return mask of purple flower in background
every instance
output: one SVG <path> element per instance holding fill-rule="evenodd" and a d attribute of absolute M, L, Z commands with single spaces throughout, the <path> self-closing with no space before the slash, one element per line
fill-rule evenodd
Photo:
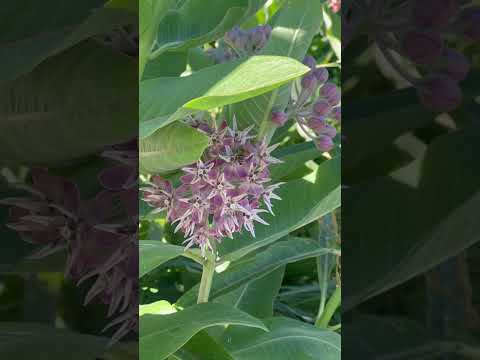
<path fill-rule="evenodd" d="M 232 238 L 234 234 L 245 230 L 255 236 L 254 225 L 257 223 L 268 224 L 260 215 L 268 212 L 272 213 L 272 199 L 281 199 L 274 192 L 281 184 L 271 184 L 269 166 L 281 162 L 270 154 L 277 146 L 268 146 L 267 142 L 254 143 L 250 134 L 251 127 L 240 131 L 234 118 L 232 127 L 228 127 L 224 121 L 219 126 L 206 124 L 196 124 L 197 128 L 210 137 L 209 147 L 197 162 L 182 169 L 181 185 L 174 188 L 171 183 L 157 176 L 152 177 L 148 186 L 142 189 L 145 201 L 154 208 L 153 212 L 166 211 L 168 220 L 176 226 L 175 231 L 181 230 L 185 235 L 185 247 L 199 246 L 204 257 L 207 251 L 215 251 L 216 244 L 226 237 Z M 269 210 L 262 209 L 262 202 Z"/>
<path fill-rule="evenodd" d="M 85 297 L 85 304 L 95 300 L 102 302 L 108 306 L 107 317 L 115 317 L 107 326 L 105 330 L 114 326 L 118 327 L 111 339 L 111 343 L 115 343 L 131 331 L 138 331 L 138 234 L 138 192 L 136 187 L 138 170 L 138 162 L 137 139 L 127 143 L 113 146 L 102 154 L 107 158 L 112 159 L 117 163 L 103 170 L 98 177 L 99 181 L 106 189 L 99 192 L 94 198 L 86 200 L 81 198 L 78 186 L 70 180 L 54 175 L 44 169 L 31 169 L 31 185 L 19 186 L 28 193 L 22 197 L 2 199 L 0 203 L 10 207 L 10 220 L 8 226 L 17 231 L 24 240 L 39 246 L 30 257 L 41 258 L 62 250 L 67 252 L 65 275 L 79 285 L 89 280 L 92 284 Z"/>

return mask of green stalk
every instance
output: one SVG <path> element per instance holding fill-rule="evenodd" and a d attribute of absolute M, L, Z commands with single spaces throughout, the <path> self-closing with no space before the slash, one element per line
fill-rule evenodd
<path fill-rule="evenodd" d="M 320 317 L 316 320 L 315 326 L 319 328 L 327 328 L 335 312 L 341 304 L 341 288 L 342 287 L 338 286 L 330 298 L 325 307 L 325 309 Z"/>
<path fill-rule="evenodd" d="M 203 266 L 203 270 L 199 290 L 197 303 L 207 303 L 209 299 L 210 291 L 212 286 L 216 263 L 215 265 L 215 254 L 208 254 L 204 261 Z"/>

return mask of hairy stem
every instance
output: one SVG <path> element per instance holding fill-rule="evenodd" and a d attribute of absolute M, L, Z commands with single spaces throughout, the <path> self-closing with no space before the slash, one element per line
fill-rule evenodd
<path fill-rule="evenodd" d="M 199 290 L 197 304 L 208 302 L 211 288 L 215 271 L 215 254 L 208 254 L 205 260 L 204 259 L 202 276 Z"/>
<path fill-rule="evenodd" d="M 342 287 L 338 286 L 330 298 L 326 305 L 323 313 L 320 318 L 316 320 L 315 326 L 319 328 L 327 328 L 335 312 L 341 304 L 341 288 Z"/>

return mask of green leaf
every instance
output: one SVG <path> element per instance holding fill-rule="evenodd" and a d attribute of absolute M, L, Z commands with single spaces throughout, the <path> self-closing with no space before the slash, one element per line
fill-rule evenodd
<path fill-rule="evenodd" d="M 15 10 L 13 16 L 16 24 L 35 24 L 39 27 L 26 32 L 16 28 L 13 22 L 2 29 L 3 34 L 0 38 L 0 44 L 5 40 L 6 45 L 0 46 L 0 56 L 2 60 L 2 66 L 0 70 L 0 84 L 15 79 L 21 75 L 29 72 L 46 59 L 55 55 L 95 35 L 108 33 L 118 26 L 135 23 L 135 17 L 128 12 L 120 9 L 106 8 L 97 9 L 90 14 L 91 10 L 103 1 L 91 0 L 76 3 L 72 6 L 56 6 L 57 12 L 50 12 L 44 16 L 35 11 L 39 5 L 46 9 L 50 7 L 43 2 L 27 1 L 22 3 L 22 10 L 16 9 L 20 2 L 9 2 L 14 7 L 6 12 Z M 59 22 L 51 18 L 54 14 L 60 18 L 62 12 L 65 19 Z M 58 1 L 49 0 L 50 3 Z M 47 24 L 52 21 L 52 25 Z"/>
<path fill-rule="evenodd" d="M 262 276 L 255 280 L 250 281 L 236 289 L 222 296 L 217 297 L 214 301 L 220 303 L 233 306 L 258 318 L 265 318 L 273 316 L 273 302 L 279 291 L 281 286 L 285 270 L 285 266 L 281 266 L 275 270 Z"/>
<path fill-rule="evenodd" d="M 140 166 L 141 170 L 151 173 L 162 173 L 172 171 L 195 162 L 199 159 L 208 145 L 208 137 L 191 127 L 180 122 L 178 122 L 158 130 L 147 138 L 141 140 L 139 146 Z"/>
<path fill-rule="evenodd" d="M 307 161 L 316 159 L 321 157 L 322 155 L 312 142 L 305 142 L 292 145 L 286 147 L 282 147 L 275 151 L 272 155 L 277 158 L 283 161 L 283 163 L 275 165 L 271 167 L 271 178 L 275 180 L 280 180 L 293 174 L 303 166 Z"/>
<path fill-rule="evenodd" d="M 257 331 L 248 329 L 233 330 L 231 334 L 229 330 L 224 336 L 232 339 L 230 343 L 225 341 L 227 348 L 232 354 L 235 360 L 286 360 L 290 359 L 315 360 L 319 359 L 326 360 L 338 360 L 341 356 L 341 340 L 340 335 L 330 331 L 320 330 L 310 325 L 291 319 L 278 317 L 265 320 L 265 323 L 270 330 L 268 333 L 261 333 Z"/>
<path fill-rule="evenodd" d="M 137 126 L 134 120 L 138 113 L 136 89 L 131 85 L 137 82 L 137 63 L 130 58 L 91 42 L 85 42 L 39 65 L 32 73 L 0 87 L 0 163 L 39 165 L 55 165 L 97 152 L 109 144 L 121 143 L 129 140 L 137 134 Z"/>
<path fill-rule="evenodd" d="M 219 343 L 205 331 L 200 331 L 187 343 L 179 350 L 174 354 L 174 359 L 186 360 L 197 359 L 220 360 L 234 360 L 232 356 L 227 351 L 223 345 Z"/>
<path fill-rule="evenodd" d="M 480 149 L 478 138 L 480 126 L 477 124 L 470 127 L 439 138 L 430 145 L 424 159 L 420 184 L 418 190 L 388 179 L 382 179 L 360 186 L 353 187 L 345 192 L 343 211 L 344 217 L 349 219 L 349 226 L 343 227 L 344 249 L 344 262 L 351 270 L 353 284 L 345 289 L 343 306 L 346 310 L 372 297 L 398 285 L 460 253 L 467 248 L 480 240 L 480 227 L 477 210 L 480 205 L 480 172 L 478 166 L 472 166 Z M 367 201 L 371 210 L 365 213 L 363 206 Z M 375 226 L 365 226 L 371 223 L 375 219 Z"/>
<path fill-rule="evenodd" d="M 247 257 L 239 261 L 232 263 L 225 271 L 215 275 L 209 298 L 213 299 L 228 292 L 245 283 L 259 278 L 289 263 L 315 257 L 332 252 L 333 249 L 321 248 L 316 240 L 301 238 L 291 238 L 274 244 L 263 251 L 251 257 Z M 177 303 L 181 306 L 187 306 L 193 304 L 197 297 L 198 285 L 187 292 Z"/>
<path fill-rule="evenodd" d="M 199 258 L 198 254 L 193 250 L 186 251 L 184 247 L 164 243 L 157 241 L 143 240 L 139 242 L 139 258 L 140 262 L 139 269 L 139 278 L 166 262 L 179 256 L 183 256 L 196 259 Z"/>
<path fill-rule="evenodd" d="M 170 10 L 160 23 L 156 39 L 156 47 L 153 53 L 158 54 L 173 50 L 183 50 L 215 40 L 221 37 L 234 26 L 243 22 L 259 10 L 266 0 L 210 0 L 207 7 L 204 0 L 189 0 L 177 9 Z"/>
<path fill-rule="evenodd" d="M 322 19 L 321 6 L 317 0 L 290 0 L 281 8 L 273 25 L 273 30 L 269 41 L 259 54 L 264 55 L 273 55 L 290 57 L 297 60 L 302 61 L 314 36 L 320 29 Z M 231 106 L 230 113 L 231 116 L 236 115 L 241 127 L 246 127 L 254 123 L 258 132 L 264 135 L 275 126 L 270 121 L 271 110 L 278 108 L 283 109 L 287 104 L 290 97 L 291 90 L 291 86 L 285 86 L 271 92 Z"/>
<path fill-rule="evenodd" d="M 307 67 L 295 60 L 289 58 L 276 56 L 255 56 L 245 60 L 239 60 L 206 68 L 189 76 L 172 78 L 158 78 L 145 80 L 140 83 L 140 136 L 145 138 L 155 130 L 183 117 L 195 110 L 207 110 L 244 100 L 272 90 L 297 78 L 308 71 Z"/>
<path fill-rule="evenodd" d="M 187 52 L 170 52 L 158 57 L 155 59 L 147 63 L 143 75 L 143 80 L 161 77 L 171 77 L 178 76 L 183 73 L 186 69 L 187 59 Z"/>
<path fill-rule="evenodd" d="M 150 54 L 151 49 L 157 33 L 159 24 L 169 9 L 174 6 L 174 0 L 143 0 L 139 2 L 139 78 L 143 78 L 143 73 Z"/>
<path fill-rule="evenodd" d="M 215 326 L 230 325 L 234 325 L 258 328 L 267 331 L 267 329 L 261 321 L 245 313 L 231 307 L 213 303 L 206 303 L 193 306 L 179 312 L 169 315 L 144 315 L 140 317 L 139 337 L 140 357 L 145 360 L 161 360 L 172 354 L 184 345 L 196 334 L 202 330 Z"/>
<path fill-rule="evenodd" d="M 333 13 L 327 5 L 323 5 L 323 19 L 325 26 L 326 36 L 329 41 L 332 48 L 339 61 L 341 61 L 341 19 L 338 13 L 337 14 Z"/>
<path fill-rule="evenodd" d="M 244 233 L 234 237 L 234 240 L 227 239 L 218 246 L 219 253 L 222 261 L 234 261 L 262 247 L 270 244 L 311 222 L 339 207 L 341 194 L 340 185 L 341 162 L 339 157 L 321 163 L 315 173 L 314 181 L 302 179 L 293 181 L 281 186 L 277 192 L 282 199 L 274 203 L 274 211 L 276 216 L 267 215 L 263 217 L 270 225 L 257 224 L 255 239 L 249 234 Z"/>
<path fill-rule="evenodd" d="M 66 359 L 79 360 L 100 358 L 107 348 L 108 338 L 98 337 L 76 333 L 39 324 L 27 323 L 2 322 L 0 325 L 0 352 L 5 359 L 27 359 L 50 360 L 61 360 Z"/>

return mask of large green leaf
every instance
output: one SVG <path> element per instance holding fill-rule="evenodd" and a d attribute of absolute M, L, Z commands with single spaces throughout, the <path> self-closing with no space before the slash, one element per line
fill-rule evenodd
<path fill-rule="evenodd" d="M 344 290 L 343 309 L 349 309 L 367 299 L 400 284 L 458 254 L 468 247 L 480 240 L 480 227 L 476 210 L 480 205 L 480 172 L 478 167 L 472 166 L 480 149 L 478 141 L 480 126 L 476 125 L 467 129 L 444 136 L 435 141 L 428 149 L 423 163 L 422 176 L 419 189 L 415 189 L 388 179 L 381 179 L 366 185 L 353 187 L 345 192 L 345 199 L 343 209 L 343 218 L 347 219 L 349 225 L 343 228 L 344 265 L 343 270 L 350 273 L 352 285 Z M 365 212 L 362 205 L 368 202 L 371 211 Z M 375 218 L 375 226 L 364 226 L 369 223 Z"/>
<path fill-rule="evenodd" d="M 137 80 L 137 63 L 129 57 L 117 53 L 110 49 L 91 42 L 85 42 L 41 64 L 31 73 L 14 81 L 0 86 L 0 163 L 19 163 L 37 165 L 53 165 L 84 156 L 99 151 L 107 145 L 127 141 L 137 134 L 137 125 L 135 121 L 137 114 L 137 93 L 133 85 Z"/>
<path fill-rule="evenodd" d="M 316 0 L 289 0 L 282 8 L 277 15 L 276 20 L 273 25 L 273 30 L 269 41 L 259 54 L 264 55 L 275 55 L 288 57 L 302 61 L 314 36 L 320 29 L 322 19 L 321 4 Z M 272 109 L 283 109 L 287 104 L 291 90 L 291 86 L 284 86 L 266 94 L 248 100 L 234 105 L 230 109 L 231 116 L 236 115 L 242 128 L 256 123 L 256 129 L 264 134 L 275 127 L 270 119 Z"/>
<path fill-rule="evenodd" d="M 195 336 L 173 355 L 168 360 L 186 360 L 197 359 L 220 360 L 233 360 L 233 358 L 227 351 L 223 345 L 219 343 L 204 330 L 199 332 Z"/>
<path fill-rule="evenodd" d="M 230 338 L 231 342 L 225 341 L 226 346 L 233 356 L 235 360 L 288 360 L 292 359 L 313 360 L 337 360 L 341 358 L 341 340 L 340 335 L 330 331 L 320 330 L 311 325 L 287 318 L 278 317 L 265 320 L 265 323 L 270 330 L 268 333 L 261 333 L 257 331 L 248 329 L 244 329 L 229 331 L 225 334 L 225 339 Z"/>
<path fill-rule="evenodd" d="M 12 12 L 12 22 L 2 22 L 0 39 L 0 56 L 2 60 L 2 66 L 0 70 L 0 83 L 14 79 L 23 74 L 27 73 L 44 60 L 92 36 L 109 32 L 117 26 L 135 23 L 135 17 L 122 9 L 104 8 L 97 9 L 90 13 L 90 12 L 105 1 L 92 0 L 77 2 L 71 6 L 63 6 L 54 0 L 49 0 L 48 3 L 56 3 L 56 11 L 49 10 L 42 14 L 46 10 L 50 8 L 45 2 L 27 1 L 22 3 L 14 1 L 7 4 L 7 13 Z M 30 24 L 24 28 L 17 28 L 19 24 L 23 25 Z"/>
<path fill-rule="evenodd" d="M 156 40 L 155 54 L 160 54 L 168 50 L 183 50 L 215 40 L 221 37 L 229 30 L 237 24 L 240 24 L 259 10 L 266 0 L 210 0 L 207 5 L 204 0 L 188 0 L 177 9 L 171 9 L 159 24 Z"/>
<path fill-rule="evenodd" d="M 323 155 L 321 153 L 312 142 L 305 142 L 280 148 L 272 154 L 283 161 L 283 163 L 273 165 L 271 169 L 271 178 L 275 180 L 286 178 L 294 173 L 305 164 L 305 162 L 319 158 Z"/>
<path fill-rule="evenodd" d="M 267 329 L 261 321 L 249 315 L 234 308 L 220 304 L 210 303 L 206 303 L 193 306 L 179 312 L 169 315 L 152 315 L 148 314 L 140 317 L 139 336 L 140 357 L 145 360 L 161 360 L 172 354 L 184 345 L 196 334 L 202 330 L 216 326 L 235 325 L 258 328 L 267 331 Z"/>
<path fill-rule="evenodd" d="M 93 360 L 101 357 L 107 348 L 108 338 L 104 338 L 75 333 L 68 331 L 41 324 L 4 322 L 0 324 L 0 352 L 5 359 L 27 359 L 50 360 L 62 360 L 67 358 L 74 360 Z"/>
<path fill-rule="evenodd" d="M 163 173 L 175 170 L 192 163 L 199 159 L 208 145 L 208 137 L 191 127 L 180 122 L 177 122 L 166 127 L 160 129 L 148 137 L 140 141 L 139 147 L 141 171 L 153 173 Z"/>
<path fill-rule="evenodd" d="M 214 277 L 213 283 L 210 294 L 212 299 L 228 292 L 245 283 L 259 278 L 287 264 L 309 258 L 312 258 L 333 252 L 333 249 L 321 248 L 316 240 L 300 238 L 288 238 L 287 240 L 276 243 L 269 247 L 265 250 L 251 257 L 247 257 L 233 263 L 224 271 Z M 197 297 L 198 285 L 187 292 L 178 302 L 181 306 L 185 306 L 193 304 Z"/>
<path fill-rule="evenodd" d="M 239 60 L 206 68 L 190 75 L 183 77 L 157 78 L 145 80 L 140 83 L 140 136 L 145 137 L 151 134 L 155 130 L 183 117 L 194 109 L 201 110 L 206 110 L 241 101 L 272 90 L 297 78 L 307 72 L 308 68 L 299 62 L 291 58 L 275 56 L 255 56 L 245 60 Z"/>
<path fill-rule="evenodd" d="M 302 179 L 290 182 L 280 187 L 278 193 L 282 200 L 274 202 L 274 209 L 276 216 L 267 215 L 263 217 L 270 225 L 257 224 L 255 239 L 249 234 L 243 233 L 234 237 L 234 240 L 226 239 L 219 247 L 220 258 L 224 261 L 233 261 L 264 246 L 268 245 L 287 235 L 291 232 L 319 218 L 340 206 L 340 200 L 341 196 L 340 185 L 341 162 L 339 157 L 321 163 L 316 171 L 314 181 Z"/>
<path fill-rule="evenodd" d="M 198 259 L 196 252 L 191 250 L 186 251 L 184 247 L 168 244 L 157 241 L 143 240 L 139 242 L 139 278 L 161 265 L 170 260 L 179 256 L 183 256 Z"/>

